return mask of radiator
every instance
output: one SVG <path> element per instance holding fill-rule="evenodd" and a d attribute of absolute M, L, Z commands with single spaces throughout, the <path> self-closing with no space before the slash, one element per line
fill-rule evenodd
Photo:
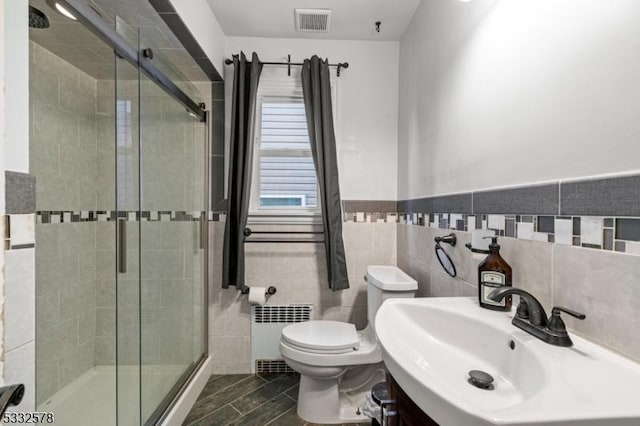
<path fill-rule="evenodd" d="M 252 373 L 281 373 L 293 371 L 283 361 L 279 351 L 279 345 L 282 329 L 289 324 L 313 320 L 313 305 L 271 305 L 269 306 L 252 306 L 251 313 L 251 339 Z"/>

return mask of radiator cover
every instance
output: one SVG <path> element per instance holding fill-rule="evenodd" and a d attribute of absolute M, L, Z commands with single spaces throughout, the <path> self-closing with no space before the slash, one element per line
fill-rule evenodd
<path fill-rule="evenodd" d="M 283 361 L 279 351 L 279 345 L 282 329 L 290 324 L 313 320 L 313 305 L 296 305 L 285 305 L 251 306 L 251 339 L 252 373 L 279 373 L 292 371 Z"/>

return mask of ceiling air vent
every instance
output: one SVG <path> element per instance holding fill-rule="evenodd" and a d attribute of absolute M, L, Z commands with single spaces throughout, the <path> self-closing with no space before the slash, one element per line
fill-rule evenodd
<path fill-rule="evenodd" d="M 331 9 L 295 9 L 295 21 L 296 31 L 305 32 L 330 32 L 331 16 Z"/>

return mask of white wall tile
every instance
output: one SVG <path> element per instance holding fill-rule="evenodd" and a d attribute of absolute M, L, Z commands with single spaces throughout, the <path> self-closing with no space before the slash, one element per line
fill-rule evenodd
<path fill-rule="evenodd" d="M 568 245 L 572 245 L 573 239 L 573 223 L 571 219 L 561 219 L 555 218 L 555 243 L 560 244 Z"/>
<path fill-rule="evenodd" d="M 627 242 L 625 243 L 626 249 L 625 253 L 626 252 L 627 254 L 640 255 L 640 243 L 632 242 Z"/>
<path fill-rule="evenodd" d="M 17 411 L 22 412 L 35 410 L 35 343 L 34 341 L 7 352 L 5 355 L 4 380 L 6 384 L 14 384 L 21 383 L 25 385 L 25 395 L 23 401 L 19 406 L 10 408 L 8 411 Z"/>
<path fill-rule="evenodd" d="M 505 228 L 505 216 L 503 215 L 488 215 L 488 223 L 487 227 L 491 229 L 504 230 Z"/>
<path fill-rule="evenodd" d="M 476 229 L 476 220 L 475 216 L 468 216 L 467 221 L 467 230 L 470 232 Z"/>
<path fill-rule="evenodd" d="M 532 223 L 528 223 L 521 222 L 517 223 L 517 238 L 520 239 L 529 240 L 533 240 L 534 238 L 534 224 Z"/>
<path fill-rule="evenodd" d="M 598 245 L 602 246 L 603 242 L 603 219 L 600 217 L 581 217 L 581 226 L 580 230 L 581 234 L 581 243 L 591 244 Z"/>
<path fill-rule="evenodd" d="M 35 339 L 35 249 L 19 249 L 5 252 L 5 347 L 8 352 Z"/>
<path fill-rule="evenodd" d="M 35 244 L 35 214 L 16 214 L 14 215 L 10 215 L 10 226 L 11 246 L 27 244 Z"/>

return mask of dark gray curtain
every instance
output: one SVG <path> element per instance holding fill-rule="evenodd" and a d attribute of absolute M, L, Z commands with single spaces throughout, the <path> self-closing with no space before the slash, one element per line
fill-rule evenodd
<path fill-rule="evenodd" d="M 345 254 L 342 232 L 342 218 L 335 136 L 333 119 L 329 66 L 327 61 L 322 61 L 317 55 L 304 61 L 302 72 L 302 82 L 308 130 L 315 167 L 318 179 L 319 189 L 318 198 L 321 203 L 324 231 L 329 287 L 335 291 L 349 288 Z"/>
<path fill-rule="evenodd" d="M 234 56 L 234 71 L 231 119 L 227 214 L 224 240 L 223 263 L 223 288 L 228 288 L 231 284 L 241 291 L 245 286 L 244 232 L 247 222 L 253 161 L 254 128 L 256 112 L 257 90 L 262 66 L 255 51 L 249 63 L 244 53 Z"/>

